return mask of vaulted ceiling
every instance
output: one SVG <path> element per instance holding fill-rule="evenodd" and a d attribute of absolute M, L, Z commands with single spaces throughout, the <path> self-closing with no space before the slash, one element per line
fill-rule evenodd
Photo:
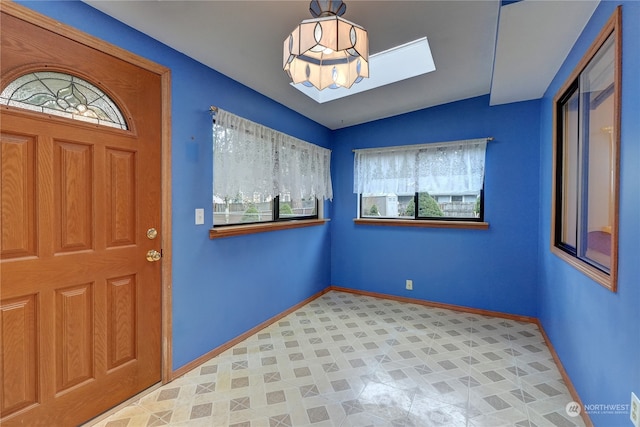
<path fill-rule="evenodd" d="M 88 4 L 270 98 L 331 129 L 336 129 L 489 93 L 492 105 L 541 98 L 600 0 L 524 0 L 515 2 L 495 0 L 443 0 L 385 1 L 345 0 L 347 10 L 343 17 L 364 27 L 368 31 L 371 54 L 424 37 L 428 38 L 436 68 L 433 72 L 325 103 L 319 104 L 290 85 L 288 77 L 282 70 L 282 42 L 301 20 L 310 18 L 308 1 L 191 1 L 135 0 L 119 1 L 83 0 Z M 211 103 L 216 104 L 213 93 Z"/>

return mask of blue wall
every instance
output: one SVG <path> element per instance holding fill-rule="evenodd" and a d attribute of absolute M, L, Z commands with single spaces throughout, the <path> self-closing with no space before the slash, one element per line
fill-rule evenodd
<path fill-rule="evenodd" d="M 552 137 L 551 99 L 577 63 L 617 4 L 603 1 L 542 100 L 490 107 L 486 96 L 453 103 L 333 132 L 89 7 L 81 2 L 20 2 L 33 9 L 172 69 L 173 363 L 174 370 L 332 284 L 347 287 L 524 315 L 539 316 L 585 404 L 628 404 L 630 391 L 640 394 L 640 83 L 640 2 L 624 2 L 623 85 L 619 292 L 613 295 L 550 253 L 549 248 Z M 212 104 L 308 141 L 333 149 L 334 204 L 324 204 L 332 220 L 330 225 L 209 241 L 207 226 L 194 226 L 194 208 L 205 208 L 207 225 L 212 222 L 210 205 L 212 189 L 211 128 L 208 106 Z M 486 216 L 490 230 L 421 229 L 388 227 L 354 226 L 357 198 L 352 192 L 352 149 L 484 137 L 496 137 L 487 147 Z M 617 417 L 591 414 L 597 426 L 629 425 L 628 414 Z M 404 279 L 414 279 L 414 292 L 404 291 Z"/>
<path fill-rule="evenodd" d="M 327 287 L 330 283 L 330 241 L 328 225 L 212 240 L 208 236 L 209 226 L 194 226 L 194 209 L 205 208 L 205 224 L 212 224 L 212 158 L 210 105 L 214 105 L 299 138 L 329 148 L 331 134 L 329 130 L 205 66 L 80 2 L 21 2 L 20 3 L 62 22 L 170 68 L 172 79 L 172 158 L 173 316 L 173 369 L 178 368 Z"/>
<path fill-rule="evenodd" d="M 533 316 L 537 314 L 536 288 L 537 270 L 539 136 L 539 101 L 534 101 L 490 107 L 488 95 L 423 110 L 341 130 L 335 132 L 333 158 L 334 216 L 331 223 L 332 241 L 332 285 L 510 313 Z M 353 220 L 357 213 L 357 198 L 353 191 L 353 149 L 488 137 L 496 138 L 487 145 L 485 181 L 485 220 L 491 224 L 488 230 L 389 227 L 354 225 Z M 405 279 L 413 279 L 414 291 L 405 291 Z"/>
<path fill-rule="evenodd" d="M 582 400 L 585 405 L 608 404 L 629 404 L 631 390 L 640 396 L 640 77 L 640 2 L 631 1 L 623 3 L 623 82 L 621 129 L 619 276 L 617 293 L 613 294 L 550 253 L 550 218 L 552 175 L 552 98 L 571 73 L 612 13 L 619 2 L 603 2 L 599 6 L 542 100 L 540 145 L 541 168 L 540 185 L 540 243 L 539 312 L 541 321 Z M 596 426 L 630 426 L 628 410 L 625 414 L 611 415 L 592 413 L 591 417 Z"/>

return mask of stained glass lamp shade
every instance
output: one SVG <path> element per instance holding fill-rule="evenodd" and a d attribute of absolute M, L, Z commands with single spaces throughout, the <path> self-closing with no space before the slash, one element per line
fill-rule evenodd
<path fill-rule="evenodd" d="M 283 56 L 283 68 L 295 84 L 301 83 L 307 86 L 312 86 L 319 90 L 342 87 L 349 88 L 354 84 L 369 76 L 368 34 L 364 28 L 340 17 L 346 10 L 346 5 L 341 1 L 331 1 L 313 0 L 310 5 L 310 11 L 314 18 L 302 21 L 284 41 Z"/>

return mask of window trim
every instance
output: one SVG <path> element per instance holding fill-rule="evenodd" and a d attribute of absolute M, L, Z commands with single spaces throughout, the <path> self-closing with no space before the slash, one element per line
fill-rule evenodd
<path fill-rule="evenodd" d="M 619 5 L 614 12 L 569 77 L 558 91 L 553 100 L 553 165 L 551 208 L 551 231 L 550 248 L 551 252 L 599 284 L 613 292 L 617 292 L 618 259 L 620 163 L 620 133 L 622 69 L 622 12 Z M 611 219 L 611 249 L 609 274 L 577 256 L 577 249 L 573 251 L 561 244 L 561 231 L 560 226 L 562 219 L 557 217 L 561 212 L 562 200 L 562 192 L 560 187 L 563 182 L 562 169 L 559 163 L 563 161 L 562 153 L 563 129 L 559 127 L 561 125 L 562 105 L 574 88 L 581 75 L 607 40 L 613 33 L 614 39 L 614 87 L 613 91 L 614 101 L 612 164 L 614 175 L 612 182 L 612 195 L 609 208 L 613 211 Z"/>
<path fill-rule="evenodd" d="M 425 228 L 439 228 L 462 229 L 489 229 L 489 222 L 453 220 L 444 221 L 440 220 L 414 220 L 410 219 L 368 218 L 354 218 L 353 220 L 356 225 L 394 226 Z"/>
<path fill-rule="evenodd" d="M 254 223 L 249 224 L 231 225 L 223 227 L 215 227 L 210 229 L 209 234 L 210 240 L 228 237 L 252 234 L 266 232 L 297 228 L 309 227 L 314 226 L 323 225 L 331 220 L 327 218 L 317 218 L 319 219 L 297 220 L 288 220 L 276 222 Z"/>

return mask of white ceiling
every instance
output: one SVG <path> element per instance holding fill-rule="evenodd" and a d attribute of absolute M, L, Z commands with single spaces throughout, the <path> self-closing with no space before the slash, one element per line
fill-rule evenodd
<path fill-rule="evenodd" d="M 501 0 L 428 0 L 398 1 L 345 0 L 347 10 L 343 17 L 366 28 L 369 34 L 371 54 L 427 36 L 437 70 L 433 72 L 320 105 L 291 86 L 282 68 L 283 40 L 301 20 L 310 18 L 308 1 L 244 1 L 83 0 L 88 4 L 274 100 L 331 129 L 336 129 L 489 93 L 492 105 L 541 98 L 600 0 L 524 0 L 502 6 Z M 215 105 L 215 93 L 210 102 Z"/>

